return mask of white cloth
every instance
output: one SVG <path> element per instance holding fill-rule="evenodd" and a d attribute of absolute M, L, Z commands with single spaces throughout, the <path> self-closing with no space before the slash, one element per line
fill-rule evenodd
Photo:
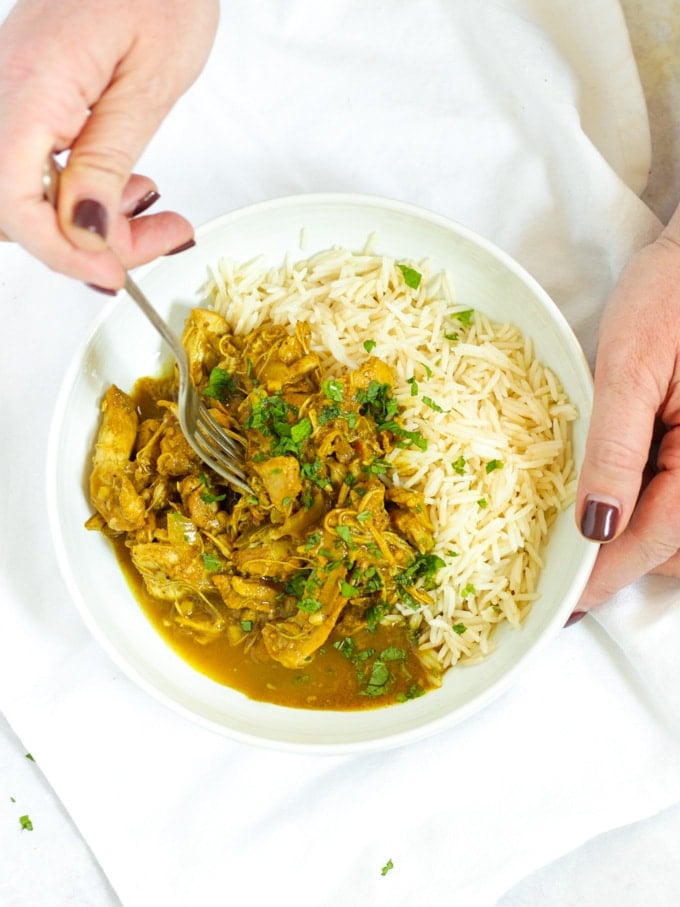
<path fill-rule="evenodd" d="M 51 410 L 68 361 L 101 304 L 91 292 L 40 267 L 19 249 L 0 245 L 0 289 L 4 344 L 0 359 L 3 499 L 0 521 L 2 633 L 0 637 L 0 706 L 69 811 L 125 906 L 294 902 L 304 907 L 342 907 L 349 903 L 410 905 L 438 898 L 472 907 L 489 907 L 517 880 L 605 830 L 647 816 L 680 799 L 677 665 L 673 660 L 680 629 L 677 584 L 649 581 L 629 590 L 599 614 L 562 633 L 498 702 L 463 725 L 428 740 L 385 753 L 355 757 L 304 757 L 245 747 L 191 725 L 161 707 L 122 676 L 88 635 L 58 574 L 46 522 L 44 495 L 45 451 Z M 621 13 L 615 0 L 455 0 L 394 0 L 390 3 L 233 0 L 225 5 L 217 42 L 204 75 L 168 118 L 139 167 L 157 178 L 165 203 L 200 222 L 240 205 L 274 196 L 317 190 L 364 191 L 419 203 L 475 228 L 518 258 L 562 307 L 592 357 L 598 314 L 622 265 L 660 226 L 638 198 L 649 168 L 649 141 L 644 104 Z M 0 877 L 16 904 L 33 903 Z"/>

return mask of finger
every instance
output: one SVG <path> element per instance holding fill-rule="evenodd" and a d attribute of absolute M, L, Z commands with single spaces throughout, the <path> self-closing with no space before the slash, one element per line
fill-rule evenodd
<path fill-rule="evenodd" d="M 126 269 L 133 268 L 153 260 L 157 257 L 171 255 L 189 248 L 194 244 L 194 229 L 190 222 L 175 212 L 158 212 L 160 213 L 130 219 L 120 216 L 116 231 L 116 247 L 119 260 Z M 117 284 L 111 288 L 118 288 Z"/>
<path fill-rule="evenodd" d="M 680 552 L 677 552 L 676 554 L 665 562 L 654 569 L 652 573 L 660 575 L 664 575 L 676 579 L 680 579 Z"/>
<path fill-rule="evenodd" d="M 67 165 L 61 177 L 58 205 L 59 222 L 64 235 L 80 248 L 95 251 L 105 247 L 114 221 L 121 208 L 124 189 L 129 180 L 135 162 L 170 108 L 172 100 L 162 92 L 155 94 L 145 80 L 156 82 L 149 74 L 132 67 L 128 60 L 127 69 L 123 67 L 102 96 L 95 104 L 77 139 L 73 144 Z"/>
<path fill-rule="evenodd" d="M 123 191 L 121 206 L 122 213 L 129 218 L 134 218 L 146 211 L 161 198 L 156 183 L 148 177 L 138 174 L 132 174 Z M 11 241 L 9 236 L 0 229 L 0 241 Z"/>
<path fill-rule="evenodd" d="M 627 381 L 614 381 L 606 359 L 598 360 L 599 374 L 608 373 L 608 377 L 595 381 L 595 399 L 583 465 L 580 473 L 577 495 L 576 518 L 583 535 L 590 539 L 601 542 L 609 542 L 625 528 L 635 507 L 650 446 L 657 403 L 657 393 L 639 392 L 640 385 L 646 382 L 632 371 Z"/>
<path fill-rule="evenodd" d="M 121 203 L 121 212 L 128 217 L 135 217 L 143 213 L 159 200 L 160 196 L 156 183 L 148 177 L 133 173 L 123 191 Z"/>
<path fill-rule="evenodd" d="M 663 470 L 652 479 L 641 497 L 636 510 L 625 531 L 612 542 L 601 547 L 596 563 L 578 607 L 579 611 L 587 610 L 601 603 L 624 587 L 650 572 L 669 572 L 677 569 L 680 538 L 680 470 Z"/>
<path fill-rule="evenodd" d="M 656 414 L 662 406 L 675 365 L 674 331 L 672 325 L 650 324 L 642 304 L 656 293 L 656 287 L 649 287 L 645 275 L 648 262 L 642 257 L 632 265 L 619 283 L 605 312 L 597 355 L 594 383 L 594 402 L 583 465 L 580 471 L 576 503 L 576 519 L 583 535 L 598 542 L 609 542 L 625 529 L 635 507 L 653 435 Z"/>

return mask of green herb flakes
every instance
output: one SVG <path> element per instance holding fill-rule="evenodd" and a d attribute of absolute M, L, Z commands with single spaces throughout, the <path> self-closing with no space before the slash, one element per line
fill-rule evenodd
<path fill-rule="evenodd" d="M 33 826 L 32 821 L 28 815 L 24 815 L 19 818 L 19 821 L 22 829 L 24 830 L 33 831 Z"/>
<path fill-rule="evenodd" d="M 227 371 L 219 367 L 214 367 L 211 372 L 208 385 L 202 391 L 203 395 L 207 397 L 216 399 L 221 402 L 225 402 L 227 398 L 236 392 L 236 387 L 232 375 Z"/>
<path fill-rule="evenodd" d="M 422 279 L 422 274 L 409 266 L 402 264 L 397 264 L 397 266 L 402 273 L 405 282 L 407 286 L 413 289 L 418 289 Z"/>
<path fill-rule="evenodd" d="M 497 459 L 492 459 L 486 464 L 485 469 L 486 473 L 489 474 L 495 470 L 503 468 L 504 465 L 502 461 Z"/>
<path fill-rule="evenodd" d="M 381 876 L 385 876 L 395 867 L 391 858 L 386 863 L 381 870 Z"/>
<path fill-rule="evenodd" d="M 312 433 L 312 425 L 311 420 L 307 417 L 305 417 L 297 423 L 291 426 L 291 439 L 295 444 L 299 444 Z"/>
<path fill-rule="evenodd" d="M 204 552 L 201 556 L 205 569 L 210 573 L 216 573 L 221 571 L 223 566 L 221 559 L 216 554 Z"/>
<path fill-rule="evenodd" d="M 436 412 L 443 413 L 448 411 L 444 409 L 431 398 L 428 396 L 423 396 L 422 399 L 423 403 L 431 409 Z"/>
<path fill-rule="evenodd" d="M 347 526 L 341 526 L 337 526 L 335 530 L 337 534 L 350 548 L 354 547 L 351 531 Z"/>
<path fill-rule="evenodd" d="M 343 401 L 343 386 L 342 382 L 335 379 L 329 379 L 322 382 L 321 389 L 328 399 L 338 403 Z"/>
<path fill-rule="evenodd" d="M 465 326 L 469 326 L 471 320 L 474 313 L 474 309 L 468 309 L 455 313 L 455 317 Z"/>
<path fill-rule="evenodd" d="M 466 632 L 467 628 L 466 625 L 461 622 L 454 625 L 453 624 L 452 628 L 456 634 L 461 635 Z"/>
<path fill-rule="evenodd" d="M 370 354 L 375 347 L 377 343 L 373 340 L 366 340 L 363 344 L 365 351 Z"/>

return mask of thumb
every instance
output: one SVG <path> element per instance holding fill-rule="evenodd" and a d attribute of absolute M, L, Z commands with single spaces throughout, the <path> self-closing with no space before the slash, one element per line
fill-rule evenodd
<path fill-rule="evenodd" d="M 61 229 L 74 245 L 86 251 L 102 251 L 115 235 L 116 220 L 122 216 L 122 195 L 136 161 L 171 106 L 170 98 L 165 102 L 157 100 L 140 83 L 140 73 L 117 75 L 94 106 L 78 137 L 73 143 L 67 165 L 61 176 L 58 203 L 58 216 Z"/>
<path fill-rule="evenodd" d="M 625 354 L 620 336 L 616 335 L 614 342 L 603 344 L 598 352 L 595 376 L 594 401 L 584 460 L 580 473 L 576 501 L 576 519 L 583 536 L 598 542 L 609 542 L 624 530 L 635 508 L 648 458 L 659 400 L 656 385 L 642 363 L 637 362 L 632 350 Z"/>

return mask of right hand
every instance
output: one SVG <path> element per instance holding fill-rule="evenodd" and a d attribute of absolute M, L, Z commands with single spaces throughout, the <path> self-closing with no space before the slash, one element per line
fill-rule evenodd
<path fill-rule="evenodd" d="M 192 240 L 193 226 L 177 213 L 165 212 L 137 219 L 130 218 L 141 199 L 156 188 L 150 179 L 132 174 L 133 165 L 178 97 L 193 83 L 208 56 L 218 21 L 218 0 L 123 0 L 113 4 L 100 0 L 19 0 L 0 29 L 0 239 L 16 241 L 51 268 L 100 287 L 119 289 L 124 283 L 123 267 L 130 268 L 172 251 Z M 50 153 L 68 149 L 71 155 L 61 177 L 57 213 L 43 197 L 43 165 Z"/>

